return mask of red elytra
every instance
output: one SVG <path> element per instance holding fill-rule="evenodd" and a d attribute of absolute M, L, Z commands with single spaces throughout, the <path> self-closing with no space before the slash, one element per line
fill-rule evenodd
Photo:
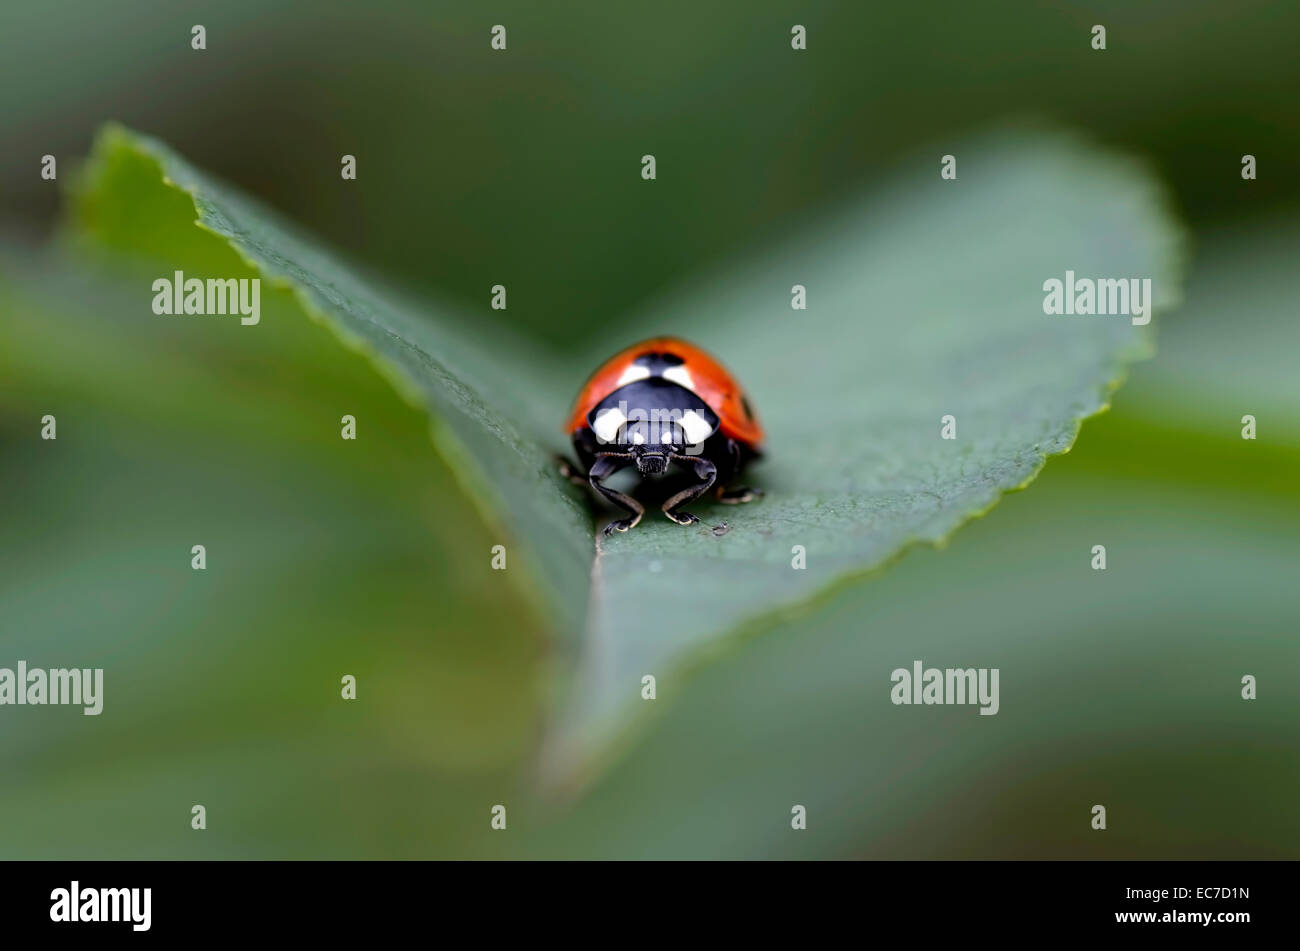
<path fill-rule="evenodd" d="M 719 416 L 719 429 L 723 434 L 756 450 L 760 448 L 764 433 L 742 389 L 730 372 L 708 353 L 684 340 L 669 335 L 649 339 L 630 346 L 611 357 L 596 370 L 581 389 L 567 422 L 566 431 L 571 434 L 586 426 L 588 416 L 592 409 L 619 386 L 619 382 L 638 358 L 650 354 L 668 354 L 680 358 L 690 382 L 689 388 Z"/>

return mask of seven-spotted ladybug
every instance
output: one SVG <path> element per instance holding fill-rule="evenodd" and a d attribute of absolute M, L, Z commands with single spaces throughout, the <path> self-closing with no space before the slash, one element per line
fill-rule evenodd
<path fill-rule="evenodd" d="M 763 432 L 746 397 L 729 372 L 704 351 L 678 338 L 656 337 L 624 349 L 600 366 L 580 390 L 567 424 L 582 469 L 562 461 L 561 473 L 576 484 L 587 485 L 632 515 L 606 525 L 605 534 L 627 531 L 641 520 L 645 510 L 637 500 L 604 484 L 605 478 L 634 463 L 642 478 L 662 476 L 673 463 L 688 473 L 690 484 L 664 501 L 661 507 L 668 518 L 684 526 L 699 522 L 698 517 L 680 509 L 714 487 L 718 501 L 733 504 L 748 502 L 762 493 L 752 488 L 723 488 L 751 460 L 759 456 Z"/>

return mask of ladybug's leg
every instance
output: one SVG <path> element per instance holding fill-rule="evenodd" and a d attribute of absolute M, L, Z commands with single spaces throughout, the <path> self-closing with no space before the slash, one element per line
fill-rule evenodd
<path fill-rule="evenodd" d="M 690 525 L 699 521 L 698 517 L 690 513 L 677 511 L 678 507 L 693 501 L 713 486 L 717 476 L 717 469 L 713 462 L 705 457 L 674 456 L 679 461 L 693 463 L 694 472 L 700 482 L 677 493 L 663 503 L 662 509 L 669 519 L 681 525 Z"/>
<path fill-rule="evenodd" d="M 717 500 L 724 504 L 742 504 L 763 496 L 763 490 L 750 487 L 735 487 L 727 490 L 720 483 L 715 493 Z M 743 463 L 740 447 L 734 440 L 728 440 L 728 449 L 732 462 L 730 476 L 737 474 Z"/>
<path fill-rule="evenodd" d="M 580 467 L 562 455 L 557 455 L 556 460 L 557 468 L 561 477 L 576 485 L 585 486 L 589 485 L 587 475 L 583 474 Z"/>
<path fill-rule="evenodd" d="M 591 487 L 612 502 L 631 513 L 631 518 L 615 520 L 604 527 L 604 534 L 608 536 L 615 532 L 625 532 L 639 523 L 644 513 L 644 507 L 630 496 L 602 485 L 602 480 L 628 465 L 631 457 L 611 454 L 598 456 L 589 473 L 588 480 Z"/>

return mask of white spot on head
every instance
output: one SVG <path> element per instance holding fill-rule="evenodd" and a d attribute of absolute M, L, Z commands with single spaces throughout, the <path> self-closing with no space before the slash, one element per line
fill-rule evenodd
<path fill-rule="evenodd" d="M 689 372 L 681 365 L 666 368 L 661 375 L 665 379 L 678 384 L 693 392 L 695 391 L 693 380 Z"/>
<path fill-rule="evenodd" d="M 706 440 L 714 432 L 714 427 L 694 410 L 688 410 L 682 416 L 681 425 L 686 435 L 687 442 L 691 444 L 697 444 Z"/>
<path fill-rule="evenodd" d="M 632 432 L 632 442 L 638 445 L 643 444 L 645 440 L 644 434 L 638 430 Z"/>
<path fill-rule="evenodd" d="M 599 440 L 605 443 L 611 443 L 616 441 L 619 429 L 626 423 L 627 418 L 619 408 L 608 408 L 598 413 L 592 427 Z"/>

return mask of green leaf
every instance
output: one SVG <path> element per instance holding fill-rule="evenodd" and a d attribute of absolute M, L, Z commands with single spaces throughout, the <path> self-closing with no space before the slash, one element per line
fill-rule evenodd
<path fill-rule="evenodd" d="M 943 552 L 920 550 L 901 561 L 882 582 L 856 586 L 795 619 L 760 623 L 731 659 L 689 670 L 676 698 L 635 749 L 599 778 L 575 807 L 518 816 L 523 854 L 539 858 L 698 859 L 866 858 L 877 859 L 1279 859 L 1300 857 L 1295 725 L 1300 718 L 1300 591 L 1294 581 L 1300 522 L 1300 453 L 1228 463 L 1233 435 L 1212 441 L 1136 423 L 1124 405 L 1090 423 L 1077 450 L 1050 464 L 1030 491 L 1006 499 L 994 516 L 966 527 Z M 1000 668 L 1000 710 L 982 717 L 973 706 L 894 706 L 891 673 L 920 659 L 929 668 Z M 1261 495 L 1252 488 L 1273 464 L 1293 475 L 1284 495 Z M 1216 455 L 1222 460 L 1216 479 L 1186 486 L 1183 472 Z M 1092 804 L 1105 803 L 1111 822 L 1105 834 L 1090 829 Z M 807 831 L 790 831 L 792 805 L 807 807 Z M 1243 701 L 1241 676 L 1258 678 L 1260 700 Z M 1091 547 L 1107 545 L 1108 570 L 1091 570 Z M 1232 816 L 1227 827 L 1204 816 Z"/>
<path fill-rule="evenodd" d="M 562 396 L 549 405 L 537 395 L 557 392 L 553 363 L 482 313 L 471 315 L 446 304 L 417 302 L 372 276 L 363 276 L 264 207 L 199 171 L 156 140 L 111 125 L 100 135 L 74 211 L 78 228 L 108 246 L 175 260 L 184 250 L 223 238 L 265 281 L 289 289 L 307 314 L 329 326 L 347 345 L 365 353 L 407 399 L 431 412 L 434 441 L 451 463 L 462 488 L 504 536 L 519 537 L 547 557 L 515 558 L 510 577 L 533 576 L 525 590 L 537 597 L 562 631 L 578 628 L 585 599 L 591 543 L 588 514 L 578 500 L 556 489 L 552 453 L 536 435 L 553 431 Z M 203 232 L 189 227 L 196 219 Z"/>
<path fill-rule="evenodd" d="M 1288 310 L 1300 229 L 1219 229 L 1198 237 L 1198 266 L 1188 283 L 1185 308 L 1162 329 L 1158 357 L 1135 368 L 1113 411 L 1090 423 L 1079 447 L 941 552 L 921 550 L 898 565 L 885 583 L 859 585 L 795 618 L 756 621 L 748 650 L 690 672 L 675 703 L 636 750 L 599 779 L 576 808 L 522 816 L 525 855 L 549 858 L 759 858 L 862 857 L 877 859 L 1285 859 L 1300 856 L 1294 733 L 1300 714 L 1300 589 L 1293 583 L 1300 523 L 1300 442 L 1294 438 L 1300 400 L 1293 365 L 1295 326 Z M 891 672 L 919 660 L 934 667 L 998 667 L 1000 712 L 985 718 L 969 706 L 900 707 L 891 703 Z M 1241 440 L 1237 416 L 1247 396 L 1263 424 L 1256 441 Z M 1091 830 L 1091 805 L 1104 802 L 1112 821 L 1104 835 Z M 792 835 L 787 818 L 795 802 L 807 808 L 807 830 Z M 1241 677 L 1256 676 L 1260 699 L 1243 701 Z M 1108 570 L 1091 569 L 1095 544 L 1107 545 Z M 1228 829 L 1204 816 L 1233 816 Z"/>
<path fill-rule="evenodd" d="M 1117 317 L 1050 317 L 1043 314 L 1043 282 L 1072 270 L 1080 277 L 1151 277 L 1157 310 L 1178 300 L 1178 232 L 1151 179 L 1133 164 L 1100 154 L 1069 138 L 1005 132 L 951 150 L 960 159 L 958 180 L 940 180 L 938 154 L 919 159 L 892 180 L 723 277 L 685 290 L 633 321 L 638 328 L 687 334 L 722 355 L 740 376 L 769 432 L 770 455 L 751 478 L 768 492 L 759 505 L 699 510 L 707 524 L 689 531 L 657 520 L 599 547 L 586 674 L 575 694 L 571 746 L 599 748 L 614 709 L 634 695 L 643 674 L 657 674 L 660 696 L 673 693 L 670 675 L 676 660 L 767 612 L 786 608 L 876 568 L 914 542 L 942 542 L 959 524 L 986 511 L 1006 491 L 1026 486 L 1050 455 L 1070 449 L 1082 419 L 1103 409 L 1126 361 L 1150 354 L 1148 329 Z M 793 284 L 806 285 L 808 310 L 791 311 Z M 940 439 L 941 417 L 956 418 L 956 440 Z M 806 570 L 792 569 L 795 545 L 806 554 Z M 730 530 L 719 538 L 710 528 L 724 519 Z"/>
<path fill-rule="evenodd" d="M 444 305 L 426 306 L 350 269 L 267 211 L 206 176 L 153 140 L 112 129 L 102 137 L 79 217 L 92 232 L 118 246 L 150 240 L 140 208 L 123 200 L 118 185 L 134 176 L 159 175 L 185 195 L 159 195 L 173 223 L 188 215 L 231 244 L 250 265 L 293 291 L 305 309 L 369 355 L 405 394 L 431 410 L 437 439 L 466 489 L 522 542 L 511 569 L 531 577 L 562 641 L 554 690 L 565 697 L 545 758 L 553 779 L 582 775 L 640 705 L 641 678 L 653 673 L 662 699 L 671 698 L 680 665 L 720 646 L 729 632 L 872 571 L 914 542 L 942 542 L 960 523 L 987 510 L 1004 492 L 1027 485 L 1049 455 L 1069 449 L 1082 419 L 1103 408 L 1127 361 L 1149 353 L 1148 334 L 1123 318 L 1047 317 L 1042 311 L 1043 281 L 1066 276 L 1153 279 L 1157 309 L 1177 300 L 1177 233 L 1149 177 L 1137 167 L 1063 136 L 1010 130 L 946 149 L 959 157 L 958 180 L 940 180 L 938 154 L 924 156 L 892 179 L 725 274 L 619 324 L 607 343 L 566 361 Z M 651 517 L 633 532 L 601 544 L 591 566 L 592 530 L 580 499 L 550 471 L 566 402 L 583 376 L 614 347 L 661 331 L 681 333 L 723 357 L 748 389 L 769 431 L 769 457 L 751 476 L 768 496 L 746 507 L 698 506 L 705 523 L 690 530 Z M 808 287 L 808 310 L 790 309 L 793 284 Z M 956 419 L 957 439 L 940 439 L 941 418 Z M 805 552 L 806 569 L 791 567 L 797 545 Z"/>

